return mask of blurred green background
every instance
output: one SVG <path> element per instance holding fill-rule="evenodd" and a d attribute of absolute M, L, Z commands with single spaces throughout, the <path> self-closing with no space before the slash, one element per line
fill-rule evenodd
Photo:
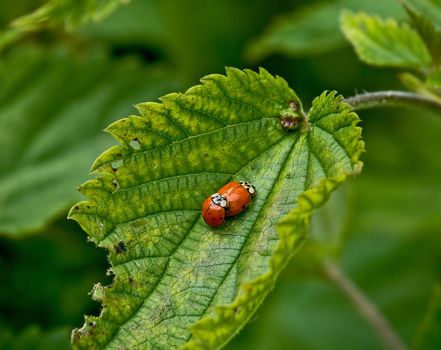
<path fill-rule="evenodd" d="M 369 67 L 361 64 L 338 30 L 338 13 L 343 8 L 360 8 L 385 16 L 403 18 L 403 12 L 394 0 L 371 0 L 368 7 L 360 1 L 273 1 L 133 0 L 99 23 L 92 23 L 69 33 L 55 26 L 26 35 L 21 40 L 4 46 L 0 55 L 0 349 L 69 349 L 70 330 L 83 324 L 83 314 L 99 314 L 99 306 L 87 296 L 94 283 L 110 284 L 112 276 L 106 276 L 107 262 L 105 252 L 88 243 L 86 235 L 76 224 L 65 219 L 70 206 L 82 198 L 74 189 L 88 178 L 88 171 L 94 159 L 115 141 L 101 131 L 111 122 L 134 112 L 133 104 L 155 100 L 167 92 L 184 91 L 206 74 L 223 73 L 225 66 L 256 69 L 260 66 L 285 78 L 307 106 L 314 97 L 326 89 L 335 89 L 346 97 L 365 90 L 401 89 L 396 71 Z M 366 147 L 364 172 L 344 186 L 317 216 L 312 225 L 312 239 L 294 259 L 253 320 L 226 348 L 233 349 L 382 349 L 381 344 L 370 327 L 339 291 L 308 258 L 308 247 L 316 237 L 339 238 L 338 256 L 344 270 L 380 309 L 407 344 L 411 344 L 424 316 L 433 285 L 441 279 L 441 159 L 441 123 L 438 115 L 420 110 L 382 109 L 360 113 Z M 275 49 L 253 56 L 252 48 L 274 19 L 295 12 L 297 26 L 293 39 L 297 46 L 289 52 Z M 17 0 L 0 5 L 0 37 L 10 21 L 37 8 L 43 1 Z"/>

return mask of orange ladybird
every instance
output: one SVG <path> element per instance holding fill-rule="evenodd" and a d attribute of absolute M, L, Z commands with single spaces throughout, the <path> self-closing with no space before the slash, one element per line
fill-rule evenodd
<path fill-rule="evenodd" d="M 255 195 L 256 191 L 253 185 L 248 182 L 242 182 L 232 181 L 221 188 L 218 192 L 226 197 L 228 201 L 228 205 L 226 208 L 226 217 L 229 217 L 237 215 L 243 211 L 251 202 L 252 197 Z"/>
<path fill-rule="evenodd" d="M 208 197 L 204 202 L 202 206 L 202 216 L 204 220 L 209 226 L 213 227 L 217 227 L 223 224 L 226 214 L 226 209 L 228 206 L 228 202 L 227 198 L 223 195 L 219 193 L 215 193 Z"/>

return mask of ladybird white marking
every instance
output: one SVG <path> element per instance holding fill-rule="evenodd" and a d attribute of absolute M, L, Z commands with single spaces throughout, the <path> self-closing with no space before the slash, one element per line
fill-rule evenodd
<path fill-rule="evenodd" d="M 240 181 L 240 183 L 252 196 L 255 195 L 256 191 L 254 186 L 251 183 L 243 181 Z"/>
<path fill-rule="evenodd" d="M 223 195 L 219 193 L 215 193 L 211 195 L 212 201 L 215 204 L 223 208 L 224 208 L 228 207 L 228 202 L 227 198 Z"/>

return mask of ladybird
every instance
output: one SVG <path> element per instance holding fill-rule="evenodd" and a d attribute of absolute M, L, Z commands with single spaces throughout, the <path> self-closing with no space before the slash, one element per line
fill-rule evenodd
<path fill-rule="evenodd" d="M 205 200 L 202 206 L 202 216 L 204 220 L 209 226 L 213 227 L 217 227 L 222 225 L 225 219 L 226 213 L 226 208 L 228 207 L 229 203 L 226 197 L 219 193 L 214 193 Z"/>
<path fill-rule="evenodd" d="M 256 191 L 253 185 L 248 182 L 242 182 L 232 181 L 221 188 L 218 192 L 226 197 L 229 205 L 226 209 L 226 217 L 236 216 L 237 215 L 247 208 L 250 203 L 253 196 L 255 195 Z"/>

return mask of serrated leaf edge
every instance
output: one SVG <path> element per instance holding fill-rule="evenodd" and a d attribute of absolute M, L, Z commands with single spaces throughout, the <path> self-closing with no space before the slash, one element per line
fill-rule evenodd
<path fill-rule="evenodd" d="M 351 157 L 353 171 L 341 174 L 324 180 L 315 186 L 302 193 L 298 198 L 298 206 L 280 220 L 276 225 L 280 238 L 269 264 L 269 270 L 264 274 L 249 282 L 241 284 L 233 302 L 227 305 L 214 306 L 214 315 L 204 316 L 194 324 L 189 326 L 192 336 L 188 342 L 181 347 L 181 349 L 219 349 L 238 333 L 253 315 L 273 287 L 278 276 L 293 255 L 307 236 L 308 225 L 312 212 L 326 201 L 330 194 L 334 190 L 350 175 L 355 175 L 361 171 L 362 165 L 358 158 L 363 149 L 364 144 L 361 140 L 361 128 L 354 126 L 355 133 L 351 135 L 354 142 L 358 142 L 358 152 Z M 96 162 L 109 152 L 120 151 L 133 152 L 127 144 L 120 144 L 110 148 L 98 157 L 94 164 L 92 172 L 99 177 L 94 180 L 89 180 L 79 187 L 80 192 L 86 195 L 88 186 L 102 186 L 105 177 L 110 177 L 110 173 L 97 171 Z M 212 337 L 213 330 L 227 317 L 240 318 L 240 325 L 223 337 Z M 261 67 L 258 73 L 250 70 L 241 70 L 227 66 L 226 71 L 227 75 L 214 74 L 209 75 L 201 79 L 202 84 L 206 79 L 219 76 L 226 78 L 230 71 L 237 71 L 248 74 L 262 74 L 275 80 L 282 81 L 286 84 L 281 77 L 272 75 Z M 352 110 L 351 106 L 344 103 L 340 95 L 336 96 L 335 91 L 326 91 L 316 98 L 322 98 L 329 94 L 336 97 L 338 103 L 343 103 L 347 105 L 347 109 Z M 242 306 L 260 292 L 257 299 L 253 304 L 250 312 L 243 312 Z M 79 205 L 94 205 L 89 201 L 83 201 L 72 207 L 67 218 L 76 220 L 74 210 Z M 185 94 L 202 85 L 196 85 L 184 92 Z M 118 141 L 118 137 L 112 136 Z"/>

